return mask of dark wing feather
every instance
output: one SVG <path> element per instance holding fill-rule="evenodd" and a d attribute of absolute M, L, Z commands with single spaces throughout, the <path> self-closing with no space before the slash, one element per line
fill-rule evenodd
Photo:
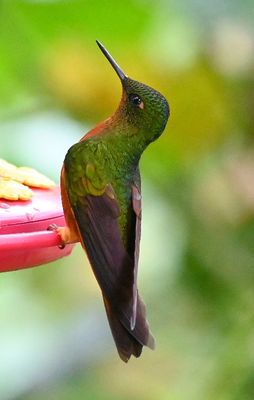
<path fill-rule="evenodd" d="M 94 196 L 88 195 L 78 201 L 73 209 L 85 249 L 97 280 L 101 288 L 110 325 L 119 353 L 122 359 L 129 358 L 131 354 L 137 356 L 141 354 L 143 344 L 154 349 L 154 341 L 152 336 L 149 331 L 149 327 L 145 317 L 145 307 L 137 292 L 137 283 L 136 285 L 140 232 L 140 213 L 138 216 L 134 213 L 136 221 L 135 226 L 135 232 L 133 232 L 133 240 L 135 240 L 135 253 L 132 258 L 127 252 L 122 242 L 118 223 L 119 211 L 118 204 L 113 194 L 112 189 L 109 187 L 102 196 Z M 132 310 L 135 308 L 135 315 Z M 135 307 L 133 305 L 135 300 Z"/>
<path fill-rule="evenodd" d="M 131 333 L 129 333 L 118 319 L 116 314 L 110 305 L 107 301 L 105 297 L 103 297 L 108 319 L 110 326 L 118 351 L 120 357 L 123 361 L 127 362 L 132 354 L 136 357 L 139 357 L 142 351 L 142 345 L 133 337 Z"/>
<path fill-rule="evenodd" d="M 117 201 L 109 197 L 107 192 L 100 196 L 94 196 L 88 195 L 74 206 L 73 209 L 87 254 L 93 268 L 96 277 L 103 293 L 111 304 L 122 314 L 122 318 L 126 320 L 126 324 L 131 321 L 133 310 L 129 293 L 132 292 L 134 278 L 133 273 L 133 261 L 125 249 L 121 237 L 117 220 L 119 213 Z"/>

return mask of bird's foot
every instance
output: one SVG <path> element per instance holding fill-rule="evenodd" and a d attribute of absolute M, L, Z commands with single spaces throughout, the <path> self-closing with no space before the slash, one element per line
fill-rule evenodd
<path fill-rule="evenodd" d="M 60 236 L 62 242 L 59 246 L 59 248 L 63 249 L 64 248 L 66 244 L 76 243 L 79 242 L 79 238 L 75 232 L 71 230 L 68 226 L 62 227 L 60 227 L 55 224 L 50 224 L 47 230 L 54 231 Z"/>
<path fill-rule="evenodd" d="M 52 224 L 48 226 L 47 230 L 49 231 L 53 231 L 57 233 L 57 235 L 59 235 L 61 239 L 61 243 L 62 242 L 59 246 L 58 245 L 59 249 L 64 249 L 67 242 L 65 239 L 64 234 L 63 236 L 62 230 L 66 229 L 64 228 L 66 227 L 60 227 L 55 224 Z"/>

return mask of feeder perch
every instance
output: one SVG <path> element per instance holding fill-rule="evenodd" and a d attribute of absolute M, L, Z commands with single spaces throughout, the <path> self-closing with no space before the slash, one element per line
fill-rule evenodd
<path fill-rule="evenodd" d="M 42 189 L 33 189 L 33 196 L 31 200 L 27 201 L 11 201 L 0 199 L 0 272 L 9 271 L 32 267 L 48 263 L 63 257 L 69 255 L 73 249 L 73 245 L 66 245 L 63 250 L 58 247 L 61 243 L 60 237 L 53 231 L 46 230 L 51 224 L 55 224 L 59 226 L 65 226 L 65 221 L 61 201 L 60 190 L 58 186 L 48 190 Z"/>

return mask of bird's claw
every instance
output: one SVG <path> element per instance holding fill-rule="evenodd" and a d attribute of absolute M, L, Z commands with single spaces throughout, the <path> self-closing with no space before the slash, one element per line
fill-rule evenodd
<path fill-rule="evenodd" d="M 57 231 L 58 227 L 56 224 L 50 224 L 47 229 L 49 231 Z"/>

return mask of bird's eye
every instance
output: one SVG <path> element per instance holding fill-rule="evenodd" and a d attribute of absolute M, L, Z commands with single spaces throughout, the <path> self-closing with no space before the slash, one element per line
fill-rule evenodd
<path fill-rule="evenodd" d="M 140 97 L 139 96 L 134 94 L 130 94 L 129 97 L 130 101 L 135 105 L 138 106 L 140 105 L 142 101 Z"/>
<path fill-rule="evenodd" d="M 135 94 L 130 94 L 129 97 L 129 99 L 133 105 L 142 109 L 144 108 L 144 104 L 139 96 Z"/>

